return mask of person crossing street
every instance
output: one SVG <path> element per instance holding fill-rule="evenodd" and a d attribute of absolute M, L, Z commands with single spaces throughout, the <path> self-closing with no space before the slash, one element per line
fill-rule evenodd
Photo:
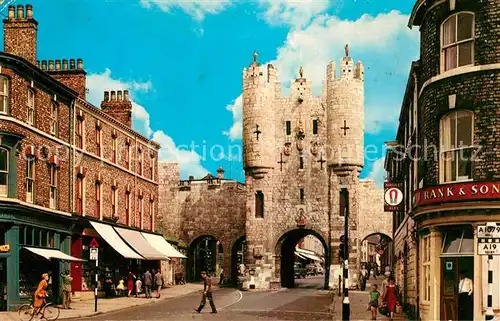
<path fill-rule="evenodd" d="M 213 301 L 212 288 L 211 290 L 212 283 L 211 279 L 204 270 L 201 272 L 201 276 L 203 279 L 204 283 L 204 287 L 202 299 L 199 306 L 196 310 L 197 313 L 201 313 L 206 303 L 207 298 L 208 299 L 210 306 L 212 310 L 211 313 L 216 314 L 217 312 L 215 305 Z"/>

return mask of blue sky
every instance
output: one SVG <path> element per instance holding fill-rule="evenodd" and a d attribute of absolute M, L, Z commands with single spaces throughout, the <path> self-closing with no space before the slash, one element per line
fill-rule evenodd
<path fill-rule="evenodd" d="M 134 129 L 162 144 L 161 159 L 181 163 L 181 175 L 185 178 L 189 175 L 199 177 L 222 166 L 226 171 L 226 175 L 244 182 L 241 158 L 237 153 L 241 148 L 241 105 L 242 71 L 252 60 L 253 51 L 258 50 L 260 63 L 272 62 L 277 66 L 282 84 L 285 90 L 302 64 L 305 77 L 313 81 L 315 91 L 319 94 L 327 63 L 331 60 L 338 62 L 344 54 L 344 44 L 349 43 L 351 56 L 365 64 L 365 113 L 366 123 L 365 144 L 374 151 L 367 154 L 362 177 L 372 177 L 379 183 L 383 181 L 383 143 L 394 138 L 399 112 L 411 61 L 418 58 L 418 31 L 408 29 L 407 22 L 414 0 L 341 0 L 323 1 L 261 0 L 252 2 L 221 0 L 191 2 L 187 0 L 118 0 L 114 1 L 68 0 L 52 1 L 50 6 L 41 0 L 32 0 L 35 18 L 39 21 L 38 42 L 38 59 L 83 58 L 88 77 L 89 101 L 99 106 L 104 90 L 129 89 L 134 103 Z M 231 153 L 235 159 L 230 163 L 227 158 Z M 26 4 L 17 0 L 14 4 Z"/>

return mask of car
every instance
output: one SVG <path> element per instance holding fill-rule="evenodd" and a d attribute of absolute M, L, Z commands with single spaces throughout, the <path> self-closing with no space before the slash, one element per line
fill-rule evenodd
<path fill-rule="evenodd" d="M 317 266 L 316 265 L 312 263 L 313 264 L 308 264 L 307 267 L 307 275 L 311 275 L 314 276 L 318 274 Z"/>
<path fill-rule="evenodd" d="M 294 277 L 297 278 L 305 278 L 307 274 L 306 268 L 305 268 L 299 263 L 295 263 L 294 266 Z"/>
<path fill-rule="evenodd" d="M 316 265 L 316 268 L 317 274 L 322 275 L 324 274 L 324 270 L 322 266 L 320 265 Z"/>

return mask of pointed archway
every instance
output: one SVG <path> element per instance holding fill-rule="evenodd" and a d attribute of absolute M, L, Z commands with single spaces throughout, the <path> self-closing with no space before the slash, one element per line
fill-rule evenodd
<path fill-rule="evenodd" d="M 214 276 L 217 272 L 217 266 L 220 265 L 220 257 L 224 257 L 221 252 L 222 246 L 215 237 L 209 235 L 205 235 L 197 238 L 190 244 L 189 251 L 187 269 L 187 280 L 190 282 L 195 282 L 201 279 L 200 273 L 205 270 L 209 275 Z"/>

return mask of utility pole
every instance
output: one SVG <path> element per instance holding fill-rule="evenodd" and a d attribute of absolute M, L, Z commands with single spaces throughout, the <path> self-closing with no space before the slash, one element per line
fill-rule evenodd
<path fill-rule="evenodd" d="M 343 271 L 344 285 L 343 294 L 342 317 L 342 321 L 350 321 L 350 304 L 348 290 L 349 282 L 349 269 L 348 271 L 349 263 L 349 248 L 348 244 L 349 244 L 348 230 L 349 210 L 349 194 L 347 188 L 342 188 L 342 191 L 345 202 L 345 208 L 344 236 L 343 234 L 344 239 L 342 243 L 344 243 L 344 260 Z"/>

